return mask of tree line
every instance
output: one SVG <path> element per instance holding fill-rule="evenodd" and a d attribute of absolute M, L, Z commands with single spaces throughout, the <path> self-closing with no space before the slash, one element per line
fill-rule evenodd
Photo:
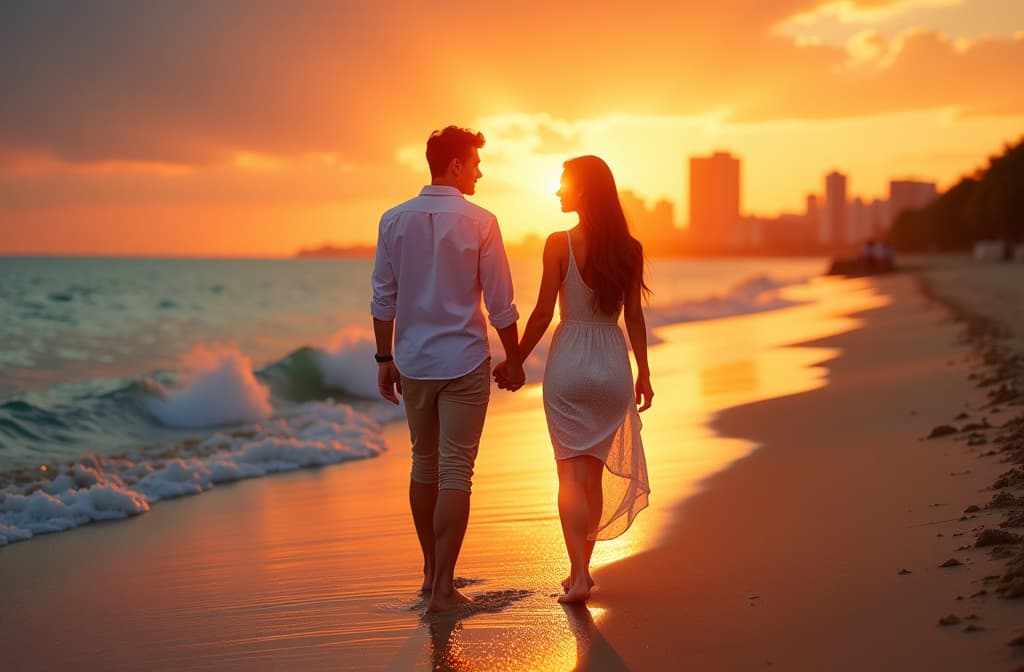
<path fill-rule="evenodd" d="M 888 236 L 889 242 L 896 251 L 960 251 L 970 249 L 976 241 L 997 239 L 1012 243 L 1024 241 L 1024 137 L 1016 145 L 1006 144 L 1002 155 L 990 157 L 988 166 L 964 178 L 925 207 L 903 212 L 893 224 Z"/>

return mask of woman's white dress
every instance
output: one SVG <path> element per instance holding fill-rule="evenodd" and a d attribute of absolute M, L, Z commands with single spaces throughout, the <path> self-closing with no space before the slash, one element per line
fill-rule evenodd
<path fill-rule="evenodd" d="M 544 410 L 556 460 L 590 455 L 604 462 L 602 516 L 596 532 L 589 538 L 601 540 L 614 538 L 627 530 L 637 513 L 647 506 L 650 489 L 640 432 L 641 422 L 635 403 L 633 378 L 625 339 L 618 323 L 619 315 L 611 316 L 593 310 L 591 306 L 592 291 L 584 282 L 575 261 L 570 238 L 569 243 L 569 267 L 558 294 L 561 323 L 556 328 L 549 351 L 543 381 Z"/>

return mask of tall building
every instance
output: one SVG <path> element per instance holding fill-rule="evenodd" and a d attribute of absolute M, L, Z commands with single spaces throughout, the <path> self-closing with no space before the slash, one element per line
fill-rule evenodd
<path fill-rule="evenodd" d="M 847 242 L 860 242 L 868 240 L 874 236 L 874 228 L 872 220 L 872 214 L 870 206 L 862 197 L 858 196 L 849 202 L 847 212 L 847 233 L 846 238 Z"/>
<path fill-rule="evenodd" d="M 665 199 L 657 201 L 652 208 L 648 208 L 646 202 L 631 190 L 623 190 L 619 192 L 620 202 L 632 232 L 644 245 L 646 249 L 652 252 L 665 252 L 667 248 L 678 242 L 678 230 L 674 225 L 674 211 L 672 203 Z"/>
<path fill-rule="evenodd" d="M 936 198 L 937 194 L 936 184 L 932 182 L 909 180 L 891 180 L 889 184 L 889 206 L 888 219 L 885 228 L 889 228 L 902 212 L 923 207 Z"/>
<path fill-rule="evenodd" d="M 825 176 L 825 199 L 823 211 L 820 218 L 819 243 L 828 246 L 844 245 L 849 242 L 847 231 L 846 175 L 834 171 Z"/>
<path fill-rule="evenodd" d="M 711 157 L 689 157 L 689 222 L 691 239 L 700 244 L 723 245 L 740 245 L 740 160 L 726 152 L 715 152 Z"/>
<path fill-rule="evenodd" d="M 808 221 L 816 227 L 817 227 L 819 219 L 819 206 L 817 194 L 807 194 L 806 199 L 806 203 L 805 214 Z"/>

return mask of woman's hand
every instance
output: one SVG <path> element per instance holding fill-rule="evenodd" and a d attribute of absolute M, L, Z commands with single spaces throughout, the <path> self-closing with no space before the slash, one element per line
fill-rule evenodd
<path fill-rule="evenodd" d="M 654 394 L 649 375 L 642 375 L 637 378 L 635 385 L 635 403 L 639 406 L 638 411 L 642 412 L 650 408 Z"/>

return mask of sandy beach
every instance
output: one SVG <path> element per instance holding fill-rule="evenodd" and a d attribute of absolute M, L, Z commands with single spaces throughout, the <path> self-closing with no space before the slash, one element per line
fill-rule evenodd
<path fill-rule="evenodd" d="M 478 605 L 472 613 L 424 618 L 415 563 L 418 554 L 406 504 L 408 461 L 405 424 L 387 426 L 387 453 L 365 461 L 220 486 L 205 495 L 162 503 L 143 517 L 35 539 L 0 549 L 0 645 L 4 670 L 572 670 L 1012 670 L 1024 665 L 1024 647 L 1008 644 L 1024 634 L 1024 602 L 999 596 L 1007 566 L 1021 552 L 1019 543 L 973 548 L 982 528 L 999 528 L 1013 509 L 989 508 L 995 482 L 1011 468 L 1001 425 L 1022 414 L 1019 400 L 990 404 L 993 385 L 979 387 L 1015 350 L 1024 267 L 972 265 L 960 260 L 876 279 L 822 279 L 786 290 L 797 305 L 776 311 L 662 328 L 651 354 L 657 397 L 643 427 L 653 487 L 651 506 L 626 535 L 597 549 L 597 588 L 588 608 L 562 608 L 554 599 L 566 566 L 554 502 L 556 481 L 537 386 L 512 396 L 496 393 L 477 468 L 472 518 L 457 574 Z M 964 338 L 967 325 L 941 300 L 991 319 L 1003 332 Z M 925 438 L 938 425 L 955 425 L 955 434 Z M 987 422 L 972 440 L 964 425 Z"/>
<path fill-rule="evenodd" d="M 813 344 L 840 349 L 841 355 L 826 362 L 828 385 L 815 391 L 729 409 L 713 422 L 717 432 L 756 441 L 762 448 L 707 482 L 704 491 L 678 507 L 664 544 L 598 574 L 604 588 L 594 603 L 610 608 L 601 632 L 630 669 L 656 669 L 666 657 L 692 669 L 883 670 L 1008 670 L 1024 664 L 1022 648 L 1007 645 L 1024 632 L 1023 603 L 997 598 L 994 588 L 1006 571 L 1006 558 L 993 557 L 992 548 L 972 548 L 981 528 L 998 528 L 1003 510 L 986 510 L 996 478 L 1010 469 L 1005 453 L 987 456 L 989 445 L 967 447 L 964 434 L 925 440 L 935 425 L 985 421 L 996 427 L 1021 413 L 1020 406 L 989 407 L 987 396 L 967 376 L 981 366 L 944 307 L 921 297 L 916 276 L 903 274 L 872 281 L 892 303 L 860 314 L 863 327 Z M 1024 268 L 956 266 L 923 272 L 937 292 L 953 292 L 965 276 L 974 279 L 973 308 L 999 315 L 990 292 L 1015 274 L 1019 307 Z M 944 627 L 938 622 L 952 614 L 957 622 Z M 963 511 L 973 505 L 983 509 L 965 517 Z M 960 566 L 939 567 L 953 557 Z"/>

